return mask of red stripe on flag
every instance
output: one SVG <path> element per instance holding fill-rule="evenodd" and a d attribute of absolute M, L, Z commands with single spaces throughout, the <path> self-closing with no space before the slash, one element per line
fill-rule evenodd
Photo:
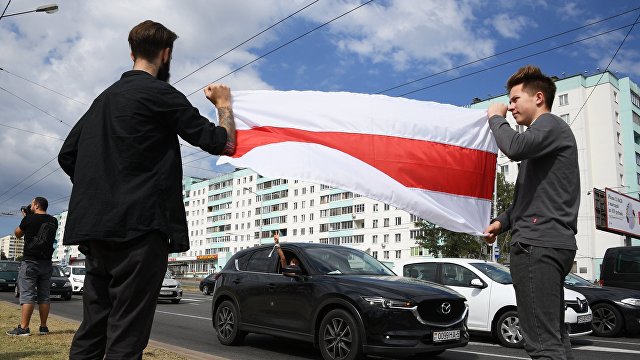
<path fill-rule="evenodd" d="M 256 127 L 251 129 L 237 131 L 237 149 L 233 157 L 238 158 L 257 147 L 270 144 L 285 142 L 298 142 L 320 144 L 348 154 L 378 169 L 405 186 L 446 193 L 490 200 L 493 194 L 496 160 L 497 154 L 484 151 L 422 140 L 380 135 L 333 132 L 316 132 L 289 128 L 267 127 Z"/>

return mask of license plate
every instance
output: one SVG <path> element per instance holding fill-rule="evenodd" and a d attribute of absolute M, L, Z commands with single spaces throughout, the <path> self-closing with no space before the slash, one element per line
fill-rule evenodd
<path fill-rule="evenodd" d="M 174 293 L 171 291 L 160 291 L 160 295 L 171 295 Z"/>
<path fill-rule="evenodd" d="M 15 287 L 16 284 L 8 284 L 8 287 Z"/>
<path fill-rule="evenodd" d="M 460 330 L 449 330 L 451 331 L 447 331 L 433 332 L 433 342 L 440 342 L 454 340 L 459 340 L 460 338 Z"/>
<path fill-rule="evenodd" d="M 587 323 L 592 321 L 592 315 L 590 314 L 588 315 L 580 315 L 577 317 L 577 321 L 579 324 L 583 323 Z"/>
<path fill-rule="evenodd" d="M 56 299 L 61 298 L 61 295 L 50 295 L 50 298 Z"/>

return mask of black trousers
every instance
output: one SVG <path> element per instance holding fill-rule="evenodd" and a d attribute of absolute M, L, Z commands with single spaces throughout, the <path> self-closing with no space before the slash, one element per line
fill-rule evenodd
<path fill-rule="evenodd" d="M 87 244 L 86 271 L 83 299 L 83 320 L 73 339 L 69 358 L 73 360 L 96 359 L 141 359 L 143 351 L 148 343 L 160 288 L 167 268 L 168 246 L 168 237 L 159 231 L 154 231 L 126 242 L 118 243 L 102 241 L 92 241 Z"/>
<path fill-rule="evenodd" d="M 540 247 L 528 245 L 517 242 L 511 246 L 511 271 L 516 297 L 520 328 L 524 339 L 524 348 L 532 359 L 559 360 L 574 360 L 567 329 L 564 322 L 564 278 L 571 270 L 576 252 L 572 250 Z"/>

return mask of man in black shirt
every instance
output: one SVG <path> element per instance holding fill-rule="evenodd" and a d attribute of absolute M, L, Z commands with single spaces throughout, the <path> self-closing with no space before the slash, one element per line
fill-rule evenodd
<path fill-rule="evenodd" d="M 21 324 L 13 330 L 7 332 L 8 335 L 19 336 L 30 336 L 29 324 L 36 302 L 38 303 L 40 322 L 39 333 L 43 335 L 48 334 L 47 320 L 50 308 L 50 280 L 52 272 L 52 262 L 53 246 L 58 223 L 56 219 L 46 213 L 48 202 L 44 197 L 35 197 L 30 205 L 31 213 L 27 214 L 23 209 L 23 218 L 20 224 L 14 231 L 17 238 L 24 236 L 24 242 L 23 259 L 21 263 L 18 278 L 18 287 L 20 291 L 21 317 Z"/>
<path fill-rule="evenodd" d="M 67 245 L 78 245 L 86 255 L 86 271 L 83 299 L 83 321 L 74 338 L 70 353 L 72 359 L 139 359 L 148 341 L 158 296 L 167 266 L 168 253 L 188 251 L 189 247 L 186 219 L 182 195 L 182 167 L 178 137 L 212 154 L 232 155 L 235 151 L 236 134 L 229 88 L 223 85 L 209 85 L 204 89 L 205 96 L 216 106 L 220 127 L 213 124 L 195 109 L 183 94 L 167 83 L 173 43 L 178 36 L 161 24 L 147 20 L 134 27 L 129 34 L 133 70 L 124 73 L 121 78 L 96 98 L 89 109 L 72 129 L 59 154 L 60 167 L 70 176 L 73 186 L 63 243 Z"/>

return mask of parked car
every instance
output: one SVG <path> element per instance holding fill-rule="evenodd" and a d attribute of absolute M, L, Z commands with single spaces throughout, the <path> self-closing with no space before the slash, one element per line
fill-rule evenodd
<path fill-rule="evenodd" d="M 601 266 L 600 285 L 640 290 L 640 246 L 621 246 L 607 249 L 605 253 Z"/>
<path fill-rule="evenodd" d="M 183 292 L 180 282 L 172 277 L 170 272 L 167 271 L 163 280 L 162 286 L 159 295 L 159 300 L 169 300 L 173 303 L 176 304 L 180 302 L 182 298 Z"/>
<path fill-rule="evenodd" d="M 71 283 L 67 277 L 63 273 L 61 268 L 56 265 L 52 265 L 52 274 L 50 282 L 50 299 L 61 299 L 67 301 L 71 300 L 72 296 L 72 287 Z M 18 285 L 16 285 L 14 293 L 16 298 L 18 298 L 20 294 L 20 290 Z"/>
<path fill-rule="evenodd" d="M 630 334 L 635 334 L 640 333 L 640 290 L 629 289 L 606 286 L 598 286 L 574 274 L 569 274 L 565 279 L 565 287 L 576 291 L 584 295 L 588 300 L 593 313 L 592 329 L 594 334 L 600 336 L 609 336 L 614 337 L 621 334 L 624 329 Z"/>
<path fill-rule="evenodd" d="M 68 277 L 72 285 L 73 291 L 74 293 L 79 294 L 83 293 L 84 282 L 86 271 L 85 266 L 70 265 L 63 268 L 64 275 Z"/>
<path fill-rule="evenodd" d="M 213 293 L 214 288 L 217 275 L 217 273 L 212 273 L 207 276 L 200 281 L 199 286 L 199 290 L 205 295 L 209 295 Z"/>
<path fill-rule="evenodd" d="M 391 355 L 438 354 L 449 348 L 464 346 L 469 342 L 466 324 L 468 309 L 464 296 L 437 284 L 399 277 L 378 261 L 362 251 L 342 246 L 307 243 L 287 243 L 281 245 L 286 258 L 290 260 L 294 257 L 300 261 L 300 265 L 290 265 L 281 270 L 279 259 L 272 246 L 255 247 L 241 251 L 234 255 L 219 274 L 216 281 L 212 308 L 214 329 L 220 342 L 225 345 L 239 344 L 248 332 L 260 333 L 306 341 L 318 347 L 323 359 L 357 359 L 363 354 Z"/>
<path fill-rule="evenodd" d="M 0 263 L 0 291 L 14 291 L 17 281 L 20 262 L 3 260 Z"/>
<path fill-rule="evenodd" d="M 524 339 L 519 330 L 519 325 L 515 294 L 510 273 L 508 268 L 497 263 L 474 259 L 446 258 L 427 258 L 400 263 L 394 268 L 404 276 L 430 281 L 447 286 L 465 296 L 469 305 L 469 315 L 468 326 L 470 331 L 490 333 L 504 346 L 513 348 L 522 347 Z M 592 314 L 585 296 L 565 288 L 565 322 L 569 328 L 570 336 L 585 335 L 591 333 L 591 326 Z"/>

